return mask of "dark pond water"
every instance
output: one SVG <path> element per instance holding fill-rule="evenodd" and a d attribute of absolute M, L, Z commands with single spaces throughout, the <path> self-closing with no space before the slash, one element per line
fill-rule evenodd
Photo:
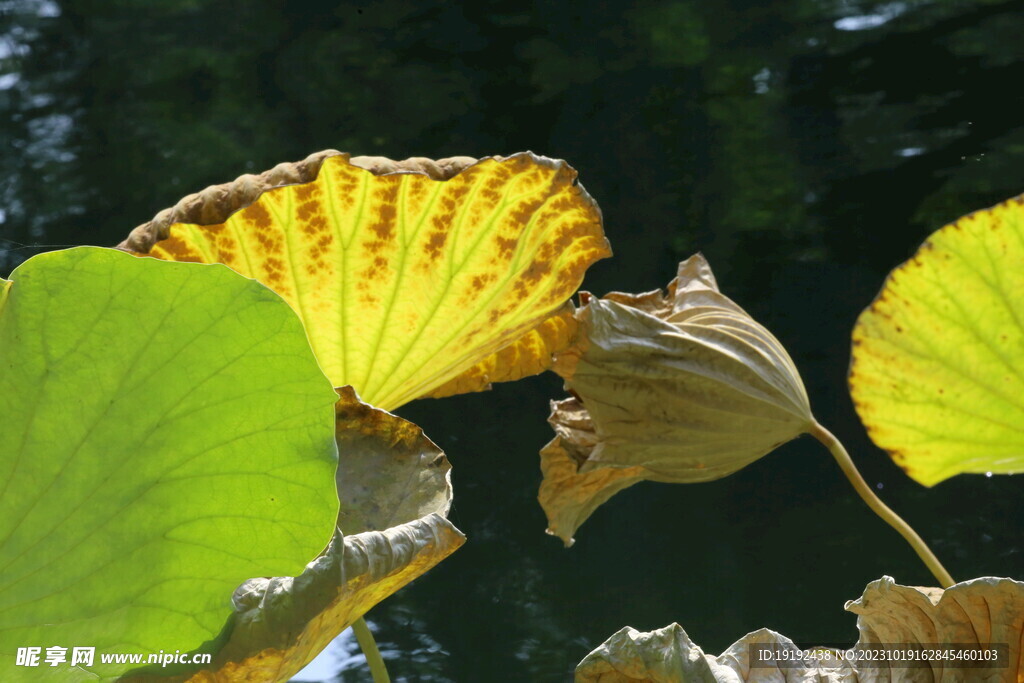
<path fill-rule="evenodd" d="M 1023 577 L 1021 478 L 967 476 L 927 490 L 912 482 L 866 439 L 845 388 L 851 326 L 891 268 L 907 258 L 931 231 L 957 217 L 1024 191 L 1024 6 L 1021 2 L 828 0 L 599 3 L 428 2 L 310 3 L 177 0 L 82 2 L 0 1 L 0 275 L 31 254 L 56 245 L 116 243 L 129 229 L 189 192 L 325 148 L 393 157 L 505 154 L 525 149 L 570 160 L 601 205 L 616 257 L 592 267 L 584 287 L 595 292 L 644 290 L 665 284 L 678 260 L 699 249 L 707 255 L 724 289 L 784 342 L 803 374 L 817 417 L 844 440 L 871 485 L 919 531 L 958 579 L 987 575 Z M 824 449 L 805 437 L 717 483 L 684 486 L 641 484 L 613 498 L 581 530 L 572 550 L 547 535 L 536 497 L 539 449 L 549 438 L 547 400 L 563 395 L 557 377 L 543 376 L 478 395 L 411 404 L 402 410 L 444 448 L 454 465 L 454 520 L 470 540 L 454 557 L 369 613 L 395 681 L 565 681 L 584 654 L 625 624 L 647 630 L 678 621 L 706 651 L 717 653 L 751 630 L 765 625 L 802 642 L 853 643 L 856 619 L 842 609 L 870 581 L 887 574 L 908 585 L 933 583 L 908 546 L 861 504 Z M 369 680 L 353 643 L 342 639 L 311 676 L 347 681 Z"/>

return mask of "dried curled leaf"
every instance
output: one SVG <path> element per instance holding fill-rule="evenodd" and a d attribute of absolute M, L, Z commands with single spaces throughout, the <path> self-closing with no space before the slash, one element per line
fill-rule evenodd
<path fill-rule="evenodd" d="M 542 479 L 538 499 L 548 516 L 548 533 L 561 537 L 568 547 L 574 543 L 573 534 L 594 511 L 616 493 L 646 478 L 648 473 L 642 466 L 624 467 L 602 467 L 582 471 L 598 441 L 590 415 L 577 399 L 572 398 L 552 403 L 552 413 L 549 420 L 557 436 L 540 451 Z"/>
<path fill-rule="evenodd" d="M 562 306 L 577 288 L 588 265 L 610 254 L 597 206 L 577 182 L 575 171 L 563 162 L 523 153 L 506 158 L 392 161 L 323 152 L 297 164 L 208 189 L 135 231 L 123 246 L 166 260 L 221 262 L 277 291 L 299 313 L 323 369 L 336 386 L 353 385 L 368 402 L 390 410 L 418 397 L 479 390 L 494 380 L 513 379 L 548 368 L 552 352 L 567 345 L 571 336 Z M 166 222 L 200 218 L 199 223 Z"/>
<path fill-rule="evenodd" d="M 806 683 L 844 680 L 850 668 L 843 666 L 831 667 L 809 662 L 799 668 L 770 666 L 751 668 L 750 646 L 763 646 L 788 650 L 797 648 L 790 639 L 768 629 L 760 629 L 745 636 L 717 657 L 705 654 L 689 637 L 679 624 L 674 623 L 661 629 L 644 633 L 627 626 L 617 632 L 580 662 L 575 671 L 575 683 L 740 683 Z"/>
<path fill-rule="evenodd" d="M 350 386 L 338 390 L 340 398 L 336 405 L 336 435 L 340 456 L 336 480 L 341 506 L 338 517 L 338 526 L 345 535 L 385 529 L 433 514 L 447 515 L 452 501 L 451 467 L 444 453 L 413 423 L 362 402 Z"/>
<path fill-rule="evenodd" d="M 853 662 L 831 648 L 816 648 L 816 658 L 795 657 L 785 666 L 753 661 L 750 646 L 768 646 L 798 654 L 792 640 L 764 628 L 746 635 L 717 657 L 705 654 L 677 624 L 644 634 L 626 626 L 582 660 L 576 670 L 576 683 L 687 683 L 694 681 L 729 683 L 764 681 L 851 683 L 855 681 L 921 681 L 955 683 L 962 681 L 1023 681 L 1022 654 L 1024 639 L 1024 583 L 1010 579 L 986 577 L 960 583 L 946 590 L 898 586 L 889 576 L 868 584 L 861 599 L 847 603 L 846 609 L 859 615 L 857 625 L 860 634 Z M 973 662 L 940 657 L 922 658 L 911 667 L 906 658 L 884 657 L 874 654 L 887 646 L 905 651 L 918 646 L 927 649 L 954 644 L 960 649 L 975 646 L 1001 657 L 988 663 L 983 658 Z"/>
<path fill-rule="evenodd" d="M 414 424 L 361 402 L 350 387 L 343 387 L 336 408 L 336 438 L 340 454 L 337 482 L 341 502 L 337 531 L 328 548 L 297 577 L 252 578 L 234 591 L 235 619 L 227 644 L 215 655 L 211 665 L 184 678 L 193 683 L 226 683 L 286 680 L 300 670 L 347 627 L 381 601 L 433 567 L 463 544 L 466 537 L 445 518 L 452 501 L 449 464 L 443 453 Z"/>
<path fill-rule="evenodd" d="M 948 589 L 899 586 L 891 577 L 884 577 L 867 585 L 861 598 L 846 604 L 846 610 L 858 615 L 859 648 L 870 649 L 881 643 L 933 644 L 950 643 L 966 646 L 987 646 L 993 644 L 1009 644 L 1004 662 L 1009 662 L 1009 668 L 1000 668 L 995 676 L 991 670 L 967 670 L 974 680 L 1024 680 L 1024 582 L 1006 578 L 984 577 L 962 582 Z M 937 659 L 918 670 L 921 679 L 936 681 L 965 681 L 965 670 L 950 661 Z M 873 669 L 883 676 L 887 673 L 896 680 L 901 668 L 897 666 L 891 669 Z"/>
<path fill-rule="evenodd" d="M 860 315 L 855 328 L 849 383 L 855 406 L 874 443 L 889 452 L 895 462 L 918 482 L 929 487 L 960 473 L 1011 473 L 1024 471 L 1024 196 L 967 216 L 935 232 L 910 260 L 893 270 L 873 304 Z"/>
<path fill-rule="evenodd" d="M 233 598 L 237 618 L 229 643 L 214 658 L 212 665 L 188 678 L 189 683 L 235 683 L 241 681 L 286 681 L 305 666 L 341 632 L 379 602 L 430 569 L 464 542 L 464 536 L 444 517 L 435 514 L 381 531 L 371 531 L 344 537 L 338 532 L 325 553 L 312 562 L 300 576 L 250 580 L 236 591 Z"/>
<path fill-rule="evenodd" d="M 573 348 L 556 355 L 555 369 L 566 381 L 566 387 L 580 400 L 554 404 L 551 420 L 558 435 L 541 453 L 545 476 L 540 498 L 549 519 L 549 531 L 571 544 L 573 533 L 600 502 L 639 479 L 681 483 L 708 481 L 727 476 L 811 428 L 814 423 L 800 376 L 781 343 L 732 301 L 720 293 L 707 263 L 699 254 L 682 263 L 666 294 L 656 291 L 637 295 L 613 293 L 600 300 L 584 296 L 586 303 L 577 313 L 579 342 Z M 558 426 L 585 422 L 587 427 L 564 430 Z M 586 420 L 573 414 L 585 410 Z"/>

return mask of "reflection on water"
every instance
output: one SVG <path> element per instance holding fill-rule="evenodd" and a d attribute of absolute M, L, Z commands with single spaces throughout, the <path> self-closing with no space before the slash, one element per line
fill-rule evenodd
<path fill-rule="evenodd" d="M 509 3 L 235 3 L 210 0 L 164 0 L 145 4 L 0 1 L 0 171 L 0 276 L 46 244 L 117 243 L 130 229 L 188 192 L 327 147 L 395 157 L 504 154 L 525 149 L 570 160 L 603 209 L 616 257 L 593 268 L 585 286 L 592 291 L 643 291 L 665 283 L 679 259 L 700 248 L 712 264 L 723 288 L 783 341 L 800 367 L 818 418 L 844 439 L 871 484 L 922 533 L 956 577 L 1021 574 L 1020 482 L 1010 477 L 962 477 L 926 491 L 909 480 L 868 442 L 844 391 L 850 329 L 889 271 L 943 222 L 1024 191 L 1024 41 L 1024 11 L 1019 2 L 822 0 L 545 4 L 528 9 Z M 883 573 L 913 585 L 931 580 L 901 540 L 867 511 L 817 444 L 800 440 L 723 481 L 694 486 L 640 485 L 617 496 L 583 527 L 571 551 L 543 534 L 544 520 L 535 499 L 539 478 L 537 450 L 548 440 L 547 401 L 563 393 L 555 377 L 542 377 L 481 395 L 415 403 L 402 410 L 446 450 L 454 466 L 454 522 L 470 536 L 467 546 L 369 615 L 396 681 L 565 681 L 584 654 L 626 623 L 646 631 L 678 620 L 705 650 L 715 652 L 762 625 L 806 642 L 853 642 L 855 621 L 841 606 Z M 329 662 L 339 681 L 369 680 L 350 639 L 340 639 Z"/>
<path fill-rule="evenodd" d="M 37 173 L 40 181 L 53 182 L 56 170 L 74 161 L 76 155 L 68 148 L 75 121 L 72 111 L 56 106 L 57 97 L 50 89 L 57 79 L 44 77 L 35 82 L 21 72 L 22 64 L 31 59 L 42 34 L 60 14 L 60 7 L 52 0 L 10 0 L 0 4 L 0 15 L 5 21 L 0 34 L 0 103 L 6 111 L 0 134 L 5 152 L 0 170 L 7 180 L 0 190 L 0 227 L 3 237 L 0 241 L 0 271 L 5 272 L 35 251 L 26 247 L 26 243 L 45 239 L 48 234 L 47 228 L 64 213 L 81 213 L 82 207 L 63 199 L 60 211 L 49 214 L 44 206 L 31 201 L 36 180 L 28 178 Z M 59 192 L 64 188 L 58 184 L 54 189 Z"/>
<path fill-rule="evenodd" d="M 834 28 L 843 31 L 859 31 L 873 29 L 880 27 L 901 15 L 911 8 L 910 3 L 897 2 L 877 5 L 872 12 L 865 14 L 855 14 L 838 18 L 833 24 Z"/>

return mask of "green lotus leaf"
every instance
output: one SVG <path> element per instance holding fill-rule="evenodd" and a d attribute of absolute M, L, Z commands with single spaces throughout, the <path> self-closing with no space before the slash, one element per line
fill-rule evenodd
<path fill-rule="evenodd" d="M 132 664 L 101 664 L 101 653 L 213 652 L 230 628 L 230 592 L 249 577 L 295 574 L 325 547 L 336 521 L 337 499 L 333 477 L 338 453 L 330 428 L 335 394 L 314 359 L 300 321 L 278 295 L 224 267 L 166 263 L 105 249 L 79 248 L 36 256 L 15 269 L 0 308 L 0 679 L 6 680 L 90 680 L 115 678 Z M 15 658 L 19 647 L 96 647 L 93 666 L 16 667 Z"/>
<path fill-rule="evenodd" d="M 506 158 L 395 161 L 323 152 L 295 165 L 284 164 L 261 176 L 248 176 L 190 197 L 133 232 L 122 246 L 160 259 L 224 264 L 271 287 L 290 303 L 302 319 L 320 364 L 335 386 L 353 385 L 368 403 L 390 410 L 419 397 L 448 395 L 487 388 L 492 381 L 507 381 L 548 369 L 553 352 L 569 344 L 572 328 L 564 303 L 578 289 L 588 265 L 611 254 L 602 230 L 600 212 L 567 163 L 523 152 Z"/>
<path fill-rule="evenodd" d="M 929 487 L 959 473 L 1024 473 L 1024 196 L 986 210 L 975 212 L 933 233 L 912 258 L 892 272 L 874 303 L 859 316 L 853 335 L 853 349 L 849 383 L 856 408 L 874 443 L 890 453 L 895 462 L 918 482 Z"/>
<path fill-rule="evenodd" d="M 236 621 L 229 640 L 206 668 L 193 674 L 190 683 L 216 683 L 287 680 L 327 646 L 331 640 L 379 602 L 422 574 L 460 547 L 466 538 L 445 518 L 451 503 L 450 465 L 442 452 L 414 424 L 361 402 L 350 387 L 338 391 L 336 438 L 341 454 L 337 478 L 342 507 L 338 515 L 339 528 L 329 548 L 297 577 L 257 578 L 244 583 L 235 593 Z"/>
<path fill-rule="evenodd" d="M 787 352 L 771 333 L 720 292 L 707 262 L 699 253 L 679 265 L 678 274 L 665 293 L 656 291 L 640 294 L 612 293 L 600 300 L 583 294 L 584 305 L 576 314 L 579 325 L 576 345 L 556 355 L 554 368 L 576 398 L 553 404 L 551 421 L 557 437 L 542 450 L 544 478 L 539 497 L 549 519 L 549 531 L 571 545 L 574 532 L 598 505 L 616 492 L 642 479 L 676 483 L 706 482 L 729 475 L 815 426 L 802 380 Z"/>
<path fill-rule="evenodd" d="M 706 655 L 677 623 L 646 634 L 626 626 L 582 660 L 576 670 L 576 683 L 689 683 L 693 681 L 727 683 L 770 681 L 820 681 L 824 683 L 848 683 L 852 681 L 968 681 L 1018 681 L 1024 677 L 1024 582 L 1003 578 L 986 577 L 963 582 L 946 589 L 899 586 L 888 576 L 869 584 L 860 599 L 847 603 L 846 610 L 857 614 L 858 641 L 852 648 L 862 661 L 851 662 L 837 650 L 825 647 L 813 648 L 814 654 L 782 667 L 752 660 L 751 645 L 770 646 L 797 654 L 792 640 L 764 628 L 744 636 L 719 656 Z M 929 649 L 946 645 L 954 648 L 951 652 L 997 653 L 998 659 L 970 667 L 952 657 L 931 657 L 910 668 L 904 658 L 888 666 L 876 655 L 869 660 L 866 655 L 888 647 Z"/>

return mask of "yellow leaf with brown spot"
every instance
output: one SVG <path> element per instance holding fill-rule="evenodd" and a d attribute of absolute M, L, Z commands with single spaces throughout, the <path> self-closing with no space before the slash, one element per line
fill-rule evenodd
<path fill-rule="evenodd" d="M 849 383 L 855 406 L 874 443 L 887 451 L 909 476 L 929 487 L 959 473 L 1024 473 L 1024 197 L 1019 197 L 987 210 L 979 211 L 935 232 L 910 260 L 893 270 L 875 301 L 861 314 L 853 334 L 853 349 Z"/>
<path fill-rule="evenodd" d="M 277 178 L 307 178 L 318 163 L 315 180 L 273 187 L 274 179 L 254 175 L 236 181 L 244 197 L 235 198 L 230 185 L 208 190 L 212 209 L 201 199 L 185 198 L 181 215 L 221 217 L 229 209 L 239 209 L 219 223 L 166 223 L 178 209 L 162 214 L 161 226 L 136 229 L 124 245 L 163 259 L 223 263 L 277 291 L 300 314 L 321 367 L 336 386 L 351 385 L 370 403 L 390 410 L 457 380 L 436 395 L 483 388 L 487 382 L 542 370 L 551 362 L 547 346 L 565 337 L 564 316 L 552 317 L 578 288 L 587 266 L 610 254 L 597 205 L 576 181 L 576 172 L 563 162 L 526 153 L 480 160 L 390 162 L 379 159 L 350 160 L 346 155 L 322 154 L 292 173 L 278 173 Z M 521 340 L 507 355 L 493 355 Z M 460 384 L 458 376 L 468 370 L 471 376 Z M 254 198 L 254 188 L 270 187 Z"/>
<path fill-rule="evenodd" d="M 574 316 L 574 308 L 569 301 L 562 308 L 518 339 L 431 392 L 428 397 L 435 398 L 487 390 L 493 382 L 506 382 L 537 374 L 551 368 L 555 354 L 565 350 L 573 343 L 578 325 Z"/>

